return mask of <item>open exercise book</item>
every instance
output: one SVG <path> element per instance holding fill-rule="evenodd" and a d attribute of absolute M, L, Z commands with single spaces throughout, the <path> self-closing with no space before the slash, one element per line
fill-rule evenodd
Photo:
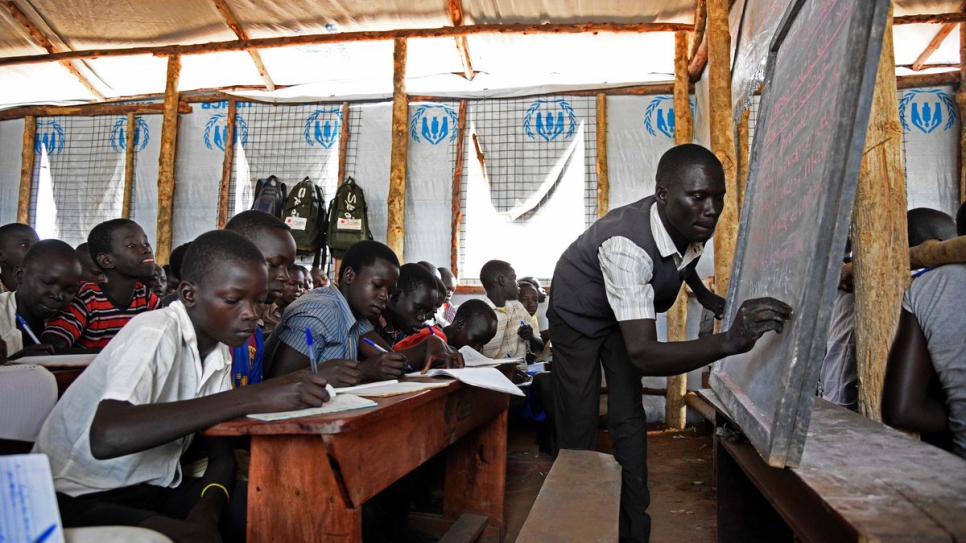
<path fill-rule="evenodd" d="M 519 363 L 524 360 L 521 358 L 508 358 L 496 359 L 487 357 L 477 351 L 470 346 L 466 345 L 458 350 L 463 356 L 465 367 L 493 367 L 505 363 Z"/>
<path fill-rule="evenodd" d="M 47 456 L 42 454 L 0 456 L 0 542 L 61 543 L 65 541 L 49 463 Z"/>
<path fill-rule="evenodd" d="M 508 379 L 497 369 L 490 367 L 467 367 L 460 369 L 444 369 L 440 368 L 428 370 L 425 374 L 414 372 L 406 374 L 406 378 L 427 377 L 452 377 L 468 385 L 487 389 L 519 396 L 525 396 L 518 386 Z"/>
<path fill-rule="evenodd" d="M 249 418 L 265 421 L 274 421 L 309 416 L 339 412 L 372 407 L 377 406 L 376 402 L 361 397 L 357 395 L 341 393 L 337 394 L 334 388 L 330 385 L 325 385 L 328 391 L 331 399 L 319 407 L 296 410 L 271 413 L 249 414 Z"/>

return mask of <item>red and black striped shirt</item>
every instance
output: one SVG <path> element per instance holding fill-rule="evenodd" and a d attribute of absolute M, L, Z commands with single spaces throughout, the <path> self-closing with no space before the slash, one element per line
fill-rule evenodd
<path fill-rule="evenodd" d="M 127 309 L 120 309 L 113 305 L 96 283 L 83 283 L 68 309 L 49 321 L 44 333 L 53 334 L 61 338 L 73 347 L 94 348 L 104 348 L 129 320 L 138 314 L 161 307 L 159 298 L 139 282 L 136 287 L 132 301 Z"/>

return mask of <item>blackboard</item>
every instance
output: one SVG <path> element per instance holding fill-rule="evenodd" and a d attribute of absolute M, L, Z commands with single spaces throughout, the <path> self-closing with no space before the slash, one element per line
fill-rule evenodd
<path fill-rule="evenodd" d="M 826 343 L 826 337 L 858 178 L 884 28 L 889 4 L 888 0 L 797 0 L 789 6 L 770 49 L 732 273 L 724 326 L 727 330 L 742 301 L 768 295 L 790 304 L 794 312 L 782 335 L 767 333 L 749 353 L 720 360 L 712 371 L 711 385 L 747 437 L 770 466 L 797 466 L 800 460 Z"/>

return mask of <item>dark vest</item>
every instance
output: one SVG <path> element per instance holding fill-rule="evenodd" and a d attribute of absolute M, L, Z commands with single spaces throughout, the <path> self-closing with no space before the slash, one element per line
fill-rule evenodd
<path fill-rule="evenodd" d="M 657 313 L 664 313 L 673 305 L 685 277 L 692 273 L 698 261 L 694 260 L 683 270 L 679 272 L 672 256 L 662 257 L 653 236 L 650 226 L 650 209 L 656 202 L 654 195 L 614 210 L 597 221 L 568 247 L 559 260 L 554 271 L 551 298 L 553 311 L 570 326 L 588 337 L 595 338 L 608 334 L 618 324 L 607 298 L 603 276 L 598 257 L 598 251 L 603 242 L 615 236 L 625 237 L 644 250 L 651 258 L 653 265 L 653 275 L 650 282 L 654 291 L 654 305 Z"/>

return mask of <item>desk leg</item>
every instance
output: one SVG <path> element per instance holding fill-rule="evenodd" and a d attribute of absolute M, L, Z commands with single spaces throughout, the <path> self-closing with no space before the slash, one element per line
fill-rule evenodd
<path fill-rule="evenodd" d="M 358 543 L 362 538 L 362 509 L 352 509 L 340 487 L 338 474 L 333 470 L 321 436 L 252 436 L 248 508 L 248 520 L 247 539 L 249 543 L 306 541 L 321 542 Z"/>
<path fill-rule="evenodd" d="M 507 411 L 505 406 L 500 414 L 463 437 L 447 449 L 447 465 L 444 490 L 444 517 L 455 520 L 463 513 L 472 513 L 489 517 L 489 524 L 480 540 L 481 542 L 498 543 L 503 541 L 504 531 L 504 506 L 506 475 L 507 435 Z"/>
<path fill-rule="evenodd" d="M 717 494 L 717 543 L 738 543 L 755 541 L 782 542 L 792 543 L 793 539 L 791 531 L 768 501 L 744 472 L 733 456 L 720 442 L 720 438 L 715 436 L 715 471 Z"/>

